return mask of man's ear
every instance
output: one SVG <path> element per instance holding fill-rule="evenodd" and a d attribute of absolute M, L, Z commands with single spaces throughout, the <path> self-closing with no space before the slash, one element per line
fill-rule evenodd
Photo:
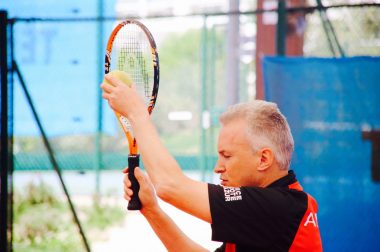
<path fill-rule="evenodd" d="M 271 167 L 274 161 L 274 154 L 272 150 L 273 149 L 268 148 L 264 148 L 259 151 L 260 159 L 260 163 L 257 169 L 259 170 L 257 171 L 264 171 Z"/>

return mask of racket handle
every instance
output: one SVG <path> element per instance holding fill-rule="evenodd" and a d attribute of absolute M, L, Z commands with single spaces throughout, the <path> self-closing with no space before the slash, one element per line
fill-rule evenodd
<path fill-rule="evenodd" d="M 139 166 L 139 154 L 135 154 L 137 155 L 129 155 L 128 158 L 128 166 L 129 170 L 128 177 L 131 182 L 131 188 L 133 192 L 133 194 L 130 201 L 129 201 L 127 209 L 130 210 L 139 210 L 143 207 L 142 206 L 141 202 L 138 196 L 140 186 L 136 178 L 134 173 L 137 166 Z"/>

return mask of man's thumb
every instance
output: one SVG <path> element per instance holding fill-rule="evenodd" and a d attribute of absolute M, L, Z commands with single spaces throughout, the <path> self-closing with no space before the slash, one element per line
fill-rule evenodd
<path fill-rule="evenodd" d="M 138 167 L 136 167 L 134 173 L 135 176 L 138 182 L 142 182 L 144 179 L 144 175 L 140 168 Z"/>

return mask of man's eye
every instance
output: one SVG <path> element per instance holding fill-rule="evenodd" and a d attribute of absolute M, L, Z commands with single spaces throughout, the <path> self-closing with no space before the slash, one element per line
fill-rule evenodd
<path fill-rule="evenodd" d="M 231 157 L 232 156 L 228 153 L 223 152 L 219 152 L 219 156 L 222 158 L 227 159 Z"/>

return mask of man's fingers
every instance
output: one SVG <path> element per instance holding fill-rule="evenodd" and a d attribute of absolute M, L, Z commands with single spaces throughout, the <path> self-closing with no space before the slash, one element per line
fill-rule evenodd
<path fill-rule="evenodd" d="M 129 180 L 128 179 L 127 184 L 125 180 L 124 182 L 124 198 L 129 201 L 130 201 L 133 194 L 133 191 L 134 190 L 130 189 L 131 184 Z M 127 175 L 124 176 L 127 177 Z"/>
<path fill-rule="evenodd" d="M 124 194 L 130 196 L 134 195 L 133 194 L 133 190 L 126 186 L 124 186 Z"/>
<path fill-rule="evenodd" d="M 105 79 L 109 82 L 115 87 L 119 86 L 120 85 L 124 85 L 123 81 L 120 80 L 120 79 L 113 76 L 109 74 L 106 74 L 105 77 Z"/>
<path fill-rule="evenodd" d="M 100 86 L 103 91 L 109 93 L 114 89 L 114 86 L 108 84 L 104 82 L 100 85 Z"/>
<path fill-rule="evenodd" d="M 115 78 L 108 73 L 109 74 L 107 74 L 104 76 L 106 80 L 114 86 L 117 86 L 118 82 L 117 84 L 117 78 Z"/>
<path fill-rule="evenodd" d="M 129 195 L 124 194 L 124 199 L 128 201 L 132 200 L 131 199 L 131 197 L 127 196 Z"/>
<path fill-rule="evenodd" d="M 131 186 L 131 182 L 128 177 L 128 173 L 127 172 L 124 176 L 124 185 L 128 187 L 129 189 Z"/>
<path fill-rule="evenodd" d="M 105 100 L 109 100 L 110 96 L 110 94 L 105 92 L 102 93 L 102 98 L 107 99 Z"/>
<path fill-rule="evenodd" d="M 129 168 L 128 167 L 125 167 L 122 172 L 126 174 L 127 172 L 128 174 Z"/>

